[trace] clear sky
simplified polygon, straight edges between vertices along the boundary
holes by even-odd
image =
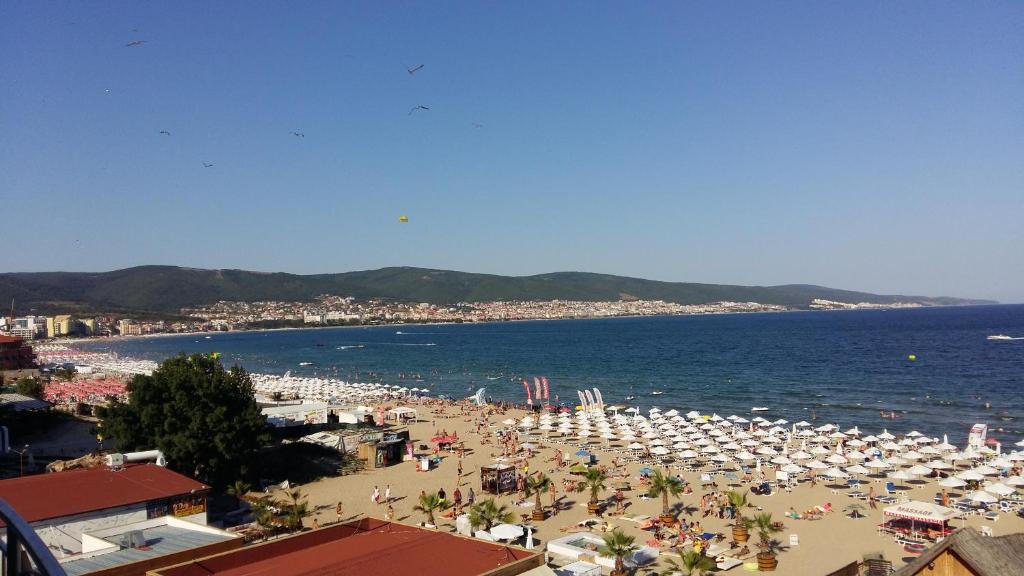
[[[99,271],[150,263],[308,273],[409,265],[517,275],[568,270],[593,271],[675,281],[752,284],[809,283],[877,292],[1024,299],[1024,2],[225,2],[52,2],[0,1],[0,212],[5,216],[0,271]]]

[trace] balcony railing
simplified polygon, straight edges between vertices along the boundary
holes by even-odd
[[[0,519],[5,523],[6,541],[0,541],[0,549],[3,555],[3,576],[66,576],[65,572],[36,533],[20,515],[4,500],[0,498]]]

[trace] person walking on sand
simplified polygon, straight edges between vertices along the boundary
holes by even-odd
[[[342,520],[343,512],[343,504],[340,500],[337,504],[336,509],[337,521],[339,524]]]
[[[553,510],[555,510],[556,498],[557,490],[555,482],[551,482],[549,485],[549,490],[551,506]]]
[[[473,488],[469,487],[467,498],[467,502],[469,506],[472,506],[475,502],[475,493]]]
[[[387,521],[393,521],[394,517],[394,510],[393,506],[389,503],[386,513],[385,517]]]
[[[379,505],[380,503],[380,492],[379,488],[375,485],[372,494],[371,499],[375,504]]]
[[[462,498],[462,493],[457,485],[453,493],[453,499],[455,510],[455,514],[461,514]]]
[[[869,504],[871,509],[877,509],[877,503],[874,485],[869,488],[868,498]]]
[[[391,488],[389,483],[386,487],[384,497],[386,502],[390,504],[391,500]]]

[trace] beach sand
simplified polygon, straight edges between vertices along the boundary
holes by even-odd
[[[846,488],[835,490],[822,482],[813,488],[805,483],[795,487],[791,493],[781,491],[769,496],[750,496],[752,503],[785,523],[785,529],[775,536],[787,548],[778,555],[778,575],[824,574],[861,559],[864,554],[880,552],[897,567],[912,559],[891,537],[877,534],[876,526],[883,521],[882,504],[875,510],[868,509],[867,503],[846,496]],[[321,526],[336,521],[335,505],[341,500],[344,507],[343,521],[365,516],[385,517],[387,505],[372,503],[371,496],[375,485],[383,492],[390,484],[396,521],[417,525],[426,519],[414,510],[420,491],[435,492],[443,486],[450,499],[456,485],[457,455],[442,452],[443,460],[440,466],[428,472],[417,472],[414,462],[405,462],[386,468],[370,469],[357,474],[325,479],[301,487]],[[501,444],[481,444],[481,437],[474,433],[474,417],[460,414],[461,407],[415,406],[419,411],[419,421],[409,426],[414,445],[429,444],[436,431],[444,429],[459,436],[465,442],[466,454],[463,464],[462,490],[464,501],[470,485],[476,491],[478,501],[487,495],[481,493],[478,467],[494,462],[493,454],[500,456]],[[589,517],[585,504],[588,495],[562,492],[562,479],[569,477],[568,466],[557,472],[549,460],[560,446],[568,462],[575,462],[573,446],[543,442],[542,447],[530,461],[530,471],[541,470],[555,481],[562,510],[539,523],[533,523],[537,551],[542,552],[546,541],[565,535],[558,529]],[[695,490],[692,494],[683,496],[677,501],[692,509],[706,531],[723,533],[731,541],[730,521],[711,517],[703,518],[698,507],[702,493],[698,472],[681,472]],[[632,490],[626,493],[629,515],[644,514],[657,517],[661,510],[661,498],[643,500],[637,479],[641,465],[634,463],[627,466]],[[1024,519],[1003,513],[997,523],[976,516],[952,522],[953,527],[990,525],[996,535],[1024,531]],[[790,508],[800,511],[831,501],[834,511],[815,521],[789,519],[784,516]],[[640,530],[637,523],[605,514],[605,518],[628,534],[636,536],[639,545],[652,538],[653,533]],[[931,502],[939,488],[930,480],[924,486],[911,486],[910,499]],[[843,507],[856,502],[864,504],[866,518],[852,519],[842,514]],[[514,506],[517,495],[498,496],[498,502],[509,505],[517,514],[531,514],[532,508]],[[592,443],[599,463],[609,465],[615,455]],[[523,410],[510,410],[503,414],[490,417],[492,425],[508,418],[523,418]],[[876,493],[883,494],[885,481],[864,478],[863,490],[874,484]],[[454,519],[440,520],[439,530],[454,531]],[[757,535],[751,530],[750,547],[755,554]],[[719,475],[718,490],[730,489]],[[800,540],[798,546],[789,546],[791,534]],[[667,565],[660,560],[652,568],[662,570]],[[541,499],[546,507],[551,500],[546,493]],[[742,572],[741,566],[730,571]]]

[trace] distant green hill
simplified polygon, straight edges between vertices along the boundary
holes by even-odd
[[[889,303],[899,301],[937,305],[984,304],[992,301],[873,294],[833,289],[813,285],[745,286],[665,282],[583,272],[564,272],[516,277],[403,267],[333,274],[301,275],[230,270],[210,270],[165,266],[145,266],[100,273],[0,273],[0,307],[14,299],[19,315],[34,309],[41,314],[63,311],[116,312],[140,311],[174,313],[182,308],[208,304],[221,300],[238,301],[276,300],[283,301],[306,301],[323,294],[445,304],[474,301],[515,300],[617,300],[625,298],[656,299],[685,304],[698,304],[719,301],[750,301],[806,308],[814,297],[845,302]]]

